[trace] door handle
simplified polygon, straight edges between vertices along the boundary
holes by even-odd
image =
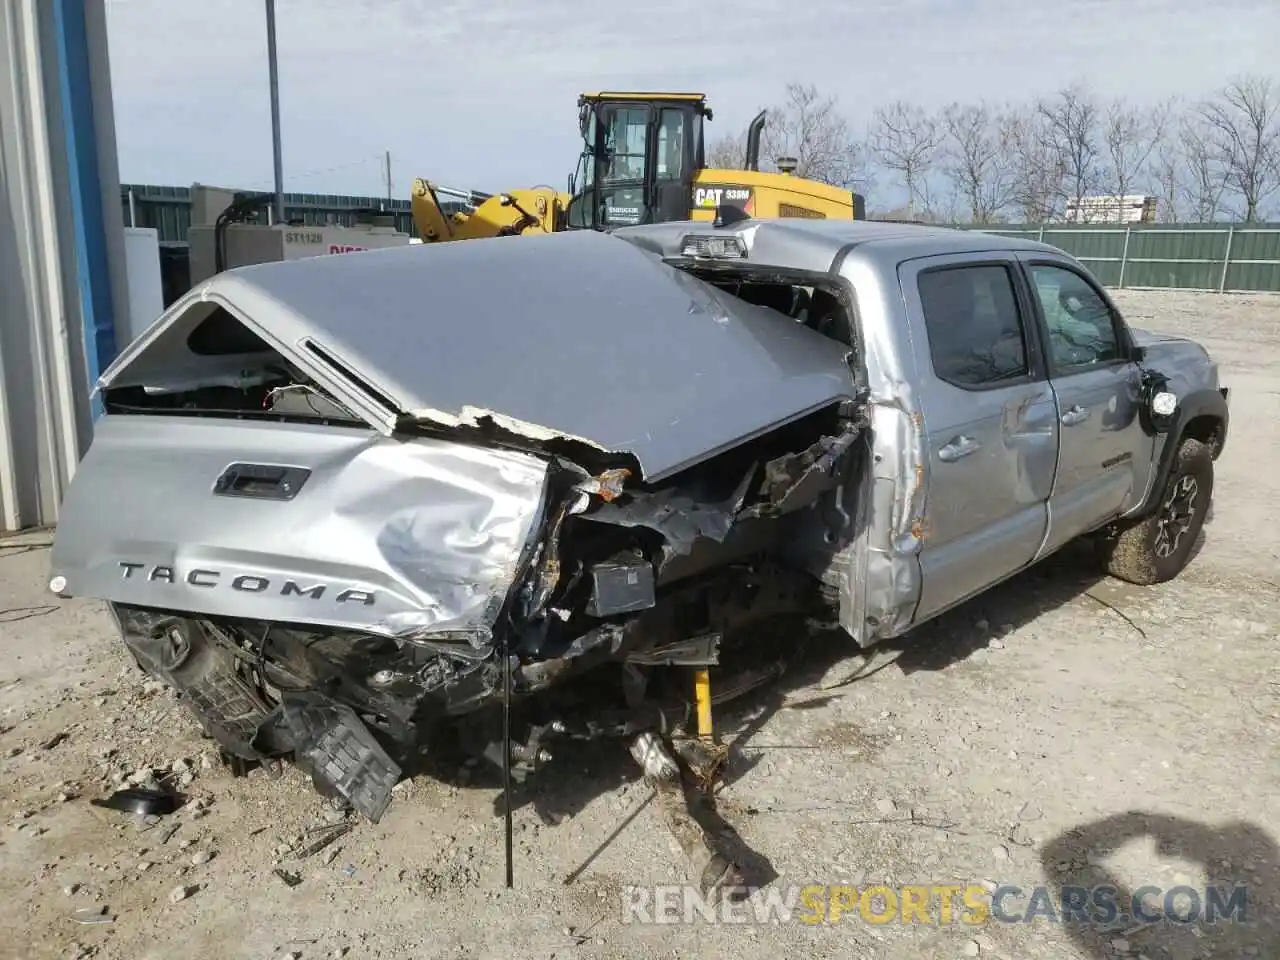
[[[305,468],[243,463],[230,464],[216,480],[212,491],[213,495],[286,501],[294,498],[312,472]]]
[[[938,452],[939,459],[948,462],[956,461],[977,451],[980,447],[980,443],[972,438],[963,435],[955,438],[940,448]]]
[[[1068,426],[1081,424],[1087,420],[1090,414],[1088,409],[1078,405],[1074,405],[1061,415],[1061,422]]]

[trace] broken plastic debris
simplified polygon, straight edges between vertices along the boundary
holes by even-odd
[[[133,813],[146,817],[169,815],[178,807],[178,796],[170,791],[137,787],[130,787],[115,791],[104,800],[94,799],[89,802],[93,805]]]
[[[72,918],[75,922],[83,924],[100,924],[113,922],[114,917],[107,913],[107,906],[76,909],[72,914]]]
[[[391,789],[400,777],[400,768],[386,753],[364,724],[350,707],[311,691],[287,695],[275,713],[277,727],[294,751],[295,762],[327,793],[336,793],[360,813],[375,823],[380,819],[391,799]]]
[[[631,755],[642,768],[646,776],[656,781],[674,781],[679,779],[680,773],[677,763],[667,752],[656,734],[647,731],[638,735],[632,742],[630,749]]]
[[[585,493],[594,494],[606,502],[611,502],[622,495],[624,483],[631,475],[631,471],[626,468],[613,468],[575,485],[575,489]]]
[[[294,859],[299,860],[314,855],[350,831],[353,826],[349,823],[342,822],[321,827],[309,832],[320,834],[316,839],[302,847],[294,853]]]

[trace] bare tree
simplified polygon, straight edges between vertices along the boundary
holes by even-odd
[[[930,223],[957,224],[973,222],[967,202],[953,190],[934,192],[927,178],[921,183],[921,212],[915,214],[914,219]]]
[[[796,159],[795,175],[844,187],[859,179],[863,171],[862,152],[852,133],[847,120],[839,111],[836,97],[822,97],[815,86],[789,82],[782,104],[769,108],[761,140],[762,168],[774,163],[782,156]]]
[[[707,151],[706,162],[709,167],[721,169],[740,169],[744,166],[746,155],[746,131],[735,134],[725,134],[712,143]]]
[[[1220,166],[1230,189],[1239,195],[1244,207],[1244,221],[1257,221],[1260,206],[1280,185],[1280,90],[1270,78],[1250,75],[1230,82],[1215,98],[1201,105],[1199,112],[1208,130],[1208,138],[1213,157]]]
[[[1066,200],[1074,203],[1078,213],[1083,198],[1095,192],[1102,178],[1098,132],[1099,122],[1099,110],[1090,93],[1079,85],[1072,85],[1060,90],[1053,98],[1037,101],[1036,111],[1043,123],[1042,135],[1048,135],[1049,141],[1041,146],[1046,151],[1055,150],[1060,154],[1063,173],[1063,188]]]
[[[1120,197],[1132,194],[1138,184],[1145,180],[1149,171],[1148,163],[1163,139],[1165,127],[1172,112],[1172,101],[1165,101],[1147,109],[1132,106],[1117,98],[1108,105],[1103,130],[1103,137],[1107,161],[1107,180],[1111,192]]]
[[[1148,175],[1158,198],[1157,217],[1161,222],[1176,223],[1181,221],[1182,199],[1185,169],[1181,149],[1175,137],[1167,127],[1160,137],[1149,165]]]
[[[870,131],[869,146],[880,165],[900,176],[908,194],[908,211],[914,215],[917,198],[921,196],[925,179],[936,161],[942,137],[937,119],[918,106],[900,100],[875,110]]]
[[[1207,100],[1185,109],[1172,98],[1149,106],[1097,96],[1083,83],[1074,83],[1049,96],[1011,105],[954,102],[936,113],[900,99],[875,110],[864,138],[852,131],[832,96],[821,95],[813,85],[788,84],[782,103],[770,109],[762,140],[761,169],[773,169],[779,156],[795,157],[798,175],[871,192],[874,171],[882,171],[906,188],[905,216],[989,223],[1008,218],[1038,223],[1060,219],[1074,206],[1077,219],[1089,219],[1080,202],[1091,194],[1157,193],[1160,220],[1212,221],[1228,213],[1238,196],[1239,214],[1249,221],[1264,216],[1280,194],[1280,79],[1248,76],[1234,80]],[[746,155],[746,130],[725,134],[708,146],[708,163],[721,168],[742,168]]]
[[[1054,219],[1062,212],[1063,186],[1065,171],[1063,153],[1054,137],[1054,131],[1036,107],[1031,107],[1005,113],[1001,120],[1001,143],[1005,145],[1013,165],[1011,199],[1026,223],[1041,223]]]
[[[1223,212],[1223,197],[1227,188],[1227,175],[1217,158],[1212,131],[1198,113],[1184,118],[1179,130],[1180,150],[1185,170],[1185,180],[1182,187],[1182,193],[1191,219],[1196,222],[1212,222]]]
[[[861,147],[852,136],[847,120],[838,112],[836,97],[821,97],[815,86],[792,83],[787,85],[783,103],[768,108],[760,148],[762,169],[775,169],[778,158],[791,157],[797,161],[795,175],[841,186],[860,179],[865,172]],[[747,133],[746,129],[723,135],[710,145],[707,156],[708,166],[725,169],[741,169],[746,161]]]
[[[1014,172],[1005,130],[997,113],[985,103],[975,105],[950,104],[942,112],[941,168],[954,191],[967,207],[970,221],[979,224],[990,223],[997,214],[1012,202],[1015,195]]]

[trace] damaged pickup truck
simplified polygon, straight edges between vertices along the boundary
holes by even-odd
[[[323,790],[377,821],[397,780],[446,728],[487,758],[526,775],[547,761],[553,741],[708,731],[711,707],[777,676],[806,622],[836,622],[856,647],[898,636],[1083,536],[1114,575],[1148,585],[1179,573],[1204,522],[1229,416],[1216,365],[1197,343],[1129,329],[1103,289],[1078,262],[1048,246],[980,233],[892,223],[741,219],[424,246],[258,265],[218,274],[185,296],[110,366],[98,384],[105,411],[64,503],[52,556],[51,591],[107,600],[129,652],[146,671],[172,684],[228,756],[249,762],[293,758]]]

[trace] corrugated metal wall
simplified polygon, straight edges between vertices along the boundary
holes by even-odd
[[[186,242],[191,220],[191,200],[189,187],[177,187],[134,185],[121,185],[122,213],[125,225],[131,226],[156,228],[161,243]]]
[[[14,530],[54,523],[64,490],[90,440],[93,425],[88,398],[95,363],[109,363],[116,298],[125,293],[122,248],[112,249],[106,234],[119,222],[106,47],[105,13],[102,0],[5,0],[0,3],[0,530]]]
[[[135,184],[123,184],[121,188],[121,208],[125,223],[133,226],[157,228],[161,243],[185,243],[191,222],[191,189],[187,187]],[[332,224],[354,226],[357,210],[378,210],[394,214],[398,230],[415,236],[409,200],[327,194],[285,193],[284,200],[286,218],[299,219],[310,225]],[[448,214],[461,206],[442,199],[442,206]],[[265,213],[259,220],[266,222]]]
[[[1087,265],[1105,284],[1117,287],[1147,287],[1204,290],[1224,292],[1280,292],[1280,224],[1188,224],[1166,225],[1064,225],[970,226],[964,227],[1003,235],[1038,239],[1064,250]]]

